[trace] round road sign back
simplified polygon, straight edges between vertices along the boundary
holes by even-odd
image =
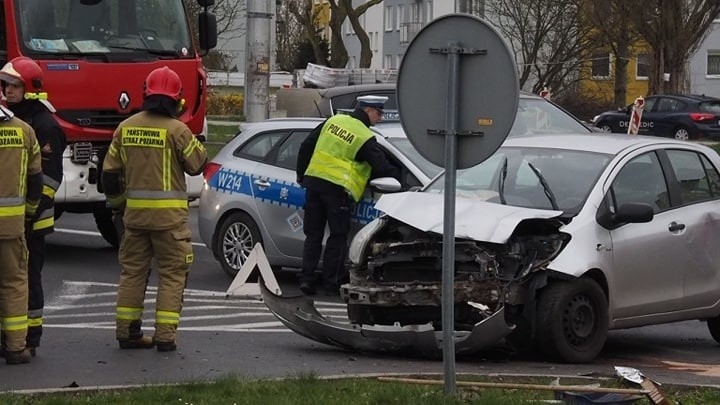
[[[450,88],[448,79],[449,75],[448,54],[459,53],[459,64],[457,99],[457,168],[461,169],[473,166],[485,160],[497,150],[509,133],[517,113],[519,94],[519,87],[515,62],[509,49],[497,32],[485,21],[467,14],[449,14],[436,19],[422,29],[411,42],[400,66],[397,88],[398,104],[402,126],[414,147],[427,159],[440,166],[445,166],[445,135],[448,128],[447,106],[453,93]]]

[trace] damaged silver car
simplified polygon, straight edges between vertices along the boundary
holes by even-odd
[[[720,342],[720,229],[720,157],[708,147],[694,143],[639,136],[589,135],[555,135],[509,138],[494,155],[479,165],[458,172],[456,193],[455,332],[458,339],[483,336],[459,347],[469,353],[504,338],[521,350],[539,350],[551,359],[569,362],[591,362],[601,351],[609,330],[693,319],[706,320],[713,337]],[[416,346],[426,348],[433,331],[437,349],[441,330],[441,299],[443,196],[444,179],[438,178],[422,191],[383,195],[376,207],[386,214],[367,225],[354,237],[350,249],[350,282],[340,289],[347,306],[350,325],[309,314],[308,307],[296,306],[290,327],[313,339],[340,346],[362,349]]]

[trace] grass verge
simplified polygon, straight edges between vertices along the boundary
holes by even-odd
[[[204,145],[208,152],[208,159],[211,160],[224,145],[236,135],[239,129],[236,125],[222,125],[208,124],[208,138]]]
[[[432,385],[391,382],[381,382],[374,378],[321,379],[312,373],[281,380],[258,380],[232,376],[225,377],[213,382],[198,382],[181,385],[151,386],[135,389],[90,391],[44,394],[0,394],[0,404],[64,404],[101,403],[105,405],[124,404],[177,404],[181,405],[222,404],[271,404],[275,405],[292,404],[340,404],[344,405],[365,404],[496,404],[545,403],[558,399],[553,392],[519,388],[483,388],[456,386],[455,394],[445,394],[443,385]],[[606,388],[640,388],[622,383],[619,379],[563,379],[556,381],[549,377],[510,377],[458,376],[457,381],[471,381],[507,384],[538,384],[549,385],[554,382],[562,385],[564,391],[568,391],[567,386],[599,383]],[[691,404],[720,403],[720,388],[665,386],[661,388],[666,398],[674,403]],[[653,403],[646,397],[634,403],[640,405]]]

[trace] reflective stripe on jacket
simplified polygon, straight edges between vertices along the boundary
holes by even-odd
[[[371,174],[371,167],[368,163],[355,161],[355,156],[364,143],[373,137],[372,132],[360,121],[348,115],[337,115],[327,120],[320,134],[305,175],[321,178],[344,188],[349,192],[355,201],[359,201],[363,193]]]
[[[186,189],[185,173],[196,173],[201,171],[207,158],[207,153],[204,147],[192,134],[187,126],[179,120],[158,114],[145,111],[134,115],[122,122],[116,130],[111,144],[103,164],[103,171],[110,173],[120,173],[125,185],[121,193],[107,196],[111,206],[116,208],[125,207],[124,221],[125,226],[140,229],[158,230],[169,229],[186,220],[188,213],[188,200]]]
[[[0,172],[2,176],[0,183],[0,238],[4,239],[24,235],[24,224],[25,216],[29,216],[34,214],[38,204],[39,189],[28,190],[28,176],[40,176],[41,168],[40,150],[34,132],[30,126],[16,118],[11,119],[0,123]],[[41,185],[38,180],[37,187]]]

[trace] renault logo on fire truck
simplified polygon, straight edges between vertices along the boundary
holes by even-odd
[[[122,110],[126,109],[129,106],[130,102],[130,98],[127,92],[123,91],[120,94],[118,101],[119,104]]]

